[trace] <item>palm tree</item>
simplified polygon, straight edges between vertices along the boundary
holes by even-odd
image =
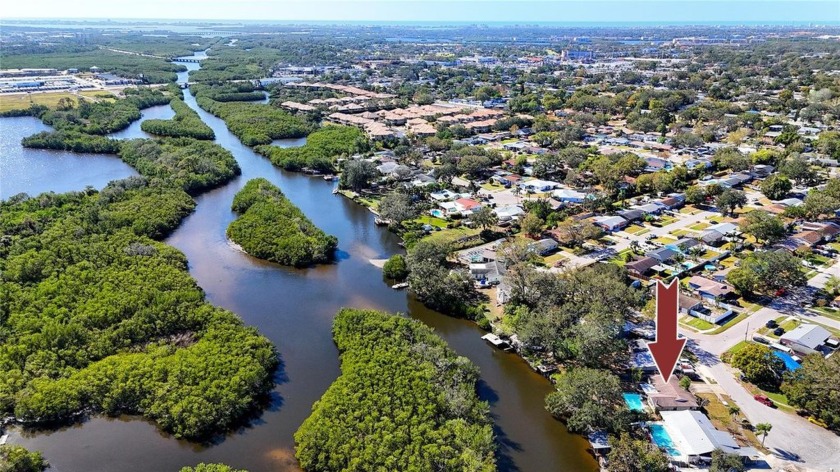
[[[741,411],[739,407],[738,406],[733,404],[728,406],[728,413],[732,416],[737,416],[740,412]]]
[[[762,447],[764,447],[764,443],[767,435],[772,429],[772,425],[769,423],[760,423],[756,425],[756,434],[762,436]]]

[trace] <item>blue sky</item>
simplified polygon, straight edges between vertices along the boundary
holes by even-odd
[[[3,18],[144,18],[308,21],[429,21],[486,22],[788,22],[840,22],[840,0],[600,0],[526,0],[522,1],[502,0],[361,0],[61,0],[4,1]]]

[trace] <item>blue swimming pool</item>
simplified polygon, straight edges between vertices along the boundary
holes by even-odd
[[[430,212],[432,216],[439,218],[445,218],[445,214],[441,210],[437,209],[432,209]]]
[[[632,411],[644,411],[641,395],[636,393],[623,393],[624,400],[628,407]]]
[[[775,356],[781,359],[784,363],[787,369],[792,371],[800,368],[800,365],[787,353],[779,351],[774,351]]]
[[[677,457],[681,455],[662,424],[652,423],[649,426],[654,443],[661,448],[664,449],[667,454],[672,457]]]

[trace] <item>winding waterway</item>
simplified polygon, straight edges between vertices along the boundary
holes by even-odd
[[[190,271],[212,303],[234,311],[277,345],[283,362],[269,408],[251,424],[208,446],[177,440],[159,432],[154,425],[134,417],[97,418],[52,432],[13,432],[10,441],[43,451],[55,471],[171,471],[200,462],[223,462],[253,471],[295,470],[293,434],[318,399],[339,374],[338,353],[331,339],[331,322],[336,311],[343,306],[364,307],[405,313],[433,327],[456,352],[471,359],[481,370],[480,396],[490,403],[500,446],[499,470],[546,471],[586,471],[598,468],[582,437],[570,434],[544,410],[543,398],[553,388],[547,380],[532,371],[519,357],[493,349],[479,338],[484,333],[471,322],[454,319],[426,309],[403,292],[390,289],[369,259],[386,257],[401,251],[396,236],[375,226],[370,211],[346,199],[331,194],[332,182],[282,171],[244,145],[226,129],[224,122],[201,110],[188,90],[184,99],[216,133],[216,142],[232,152],[242,169],[242,175],[226,185],[197,197],[197,208],[166,241],[186,253]],[[236,250],[226,242],[225,229],[235,216],[229,209],[234,195],[250,179],[263,176],[273,182],[323,230],[339,238],[337,263],[306,269],[292,269],[261,261]],[[63,190],[78,189],[78,175],[104,163],[67,168],[54,174],[56,182],[37,183],[38,169],[30,171],[30,159],[40,160],[38,151],[15,149],[22,156],[14,161],[15,173],[28,176],[27,184],[14,184],[16,191],[3,192],[4,197],[24,190],[32,194],[48,189]],[[144,137],[137,124],[120,133],[120,137]],[[105,162],[120,162],[117,158],[98,156]],[[300,140],[276,144],[303,145]],[[96,187],[102,180],[87,179]],[[133,174],[130,169],[114,178]],[[192,70],[199,64],[185,63]]]

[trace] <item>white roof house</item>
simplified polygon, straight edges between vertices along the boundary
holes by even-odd
[[[739,446],[732,436],[726,432],[716,430],[709,420],[702,412],[694,410],[682,410],[680,411],[660,411],[664,425],[675,446],[686,459],[686,462],[692,462],[701,456],[708,456],[716,449],[720,449],[727,453],[750,457],[755,457],[759,455],[754,448]]]
[[[809,354],[817,352],[818,348],[831,336],[831,333],[822,327],[814,324],[802,324],[791,331],[784,334],[779,338],[782,345],[787,346],[797,352],[805,354]]]

